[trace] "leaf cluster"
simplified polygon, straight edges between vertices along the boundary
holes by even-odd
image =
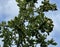
[[[49,17],[44,16],[44,12],[48,12],[50,10],[57,10],[56,5],[54,4],[49,3],[49,0],[46,0],[42,1],[43,6],[42,4],[40,7],[36,8],[35,3],[37,3],[37,0],[17,0],[15,1],[19,4],[16,5],[19,7],[19,12],[18,16],[14,18],[14,19],[9,21],[6,23],[7,22],[2,22],[0,25],[0,30],[1,32],[0,37],[5,39],[2,40],[4,43],[3,47],[10,47],[8,46],[12,47],[14,41],[14,45],[16,45],[18,47],[34,47],[38,44],[40,44],[40,47],[48,47],[48,45],[53,44],[51,45],[55,45],[58,43],[54,42],[54,40],[53,39],[49,40],[46,41],[47,37],[50,33],[51,32],[52,32],[54,26],[53,23],[52,19],[48,18]],[[39,14],[35,16],[35,13]]]

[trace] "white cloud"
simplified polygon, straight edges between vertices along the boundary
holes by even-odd
[[[37,8],[38,7],[41,5],[41,1],[42,1],[44,0],[40,0],[36,1],[39,2],[35,4]]]
[[[15,2],[15,0],[9,0],[9,1],[6,0],[5,3],[0,3],[0,10],[2,10],[0,11],[0,17],[2,17],[2,18],[5,17],[5,19],[4,20],[8,21],[8,20],[13,19],[14,17],[18,15],[18,7],[17,7],[17,3]],[[1,0],[3,2],[3,1]],[[6,3],[6,4],[5,3]],[[3,5],[2,5],[3,4]],[[5,4],[5,5],[4,5]],[[3,20],[3,19],[2,19]]]
[[[17,2],[16,4],[15,0],[13,0],[9,1],[9,2],[5,7],[5,14],[7,14],[6,19],[7,20],[8,18],[8,20],[12,19],[16,16],[18,15],[18,11]]]
[[[0,1],[0,5],[2,6],[7,4],[8,2],[9,1],[11,0],[1,0]]]

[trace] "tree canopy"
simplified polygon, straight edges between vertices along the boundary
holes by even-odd
[[[45,0],[41,2],[43,4],[38,7],[36,7],[35,3],[39,3],[37,1],[39,0],[16,0],[17,4],[17,5],[19,8],[19,12],[18,17],[17,15],[14,19],[7,22],[4,22],[0,23],[0,38],[3,38],[2,42],[3,41],[4,42],[3,47],[12,47],[12,45],[17,45],[15,46],[18,47],[36,47],[37,44],[40,44],[40,47],[47,47],[51,44],[52,45],[56,45],[57,44],[53,39],[47,40],[46,40],[48,36],[52,31],[54,26],[52,19],[49,18],[44,15],[44,12],[53,11],[57,10],[56,5],[57,4],[52,4],[48,1],[50,0]],[[36,12],[37,15],[35,15]],[[14,41],[14,44],[13,43]]]

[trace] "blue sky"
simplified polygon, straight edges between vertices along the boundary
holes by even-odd
[[[50,38],[54,38],[54,40],[59,44],[56,46],[48,46],[51,47],[59,47],[60,45],[60,1],[59,3],[60,0],[50,0],[51,3],[56,3],[58,10],[56,11],[50,11],[45,13],[45,15],[53,20],[54,24],[54,28],[50,35],[48,36],[49,40]],[[0,0],[0,22],[3,21],[7,21],[12,19],[16,16],[17,16],[19,12],[18,13],[19,10],[17,6],[17,2],[16,4],[15,0]],[[40,2],[37,4],[42,4],[40,3],[41,1],[41,0],[37,1]],[[1,44],[2,44],[1,40],[0,43]],[[39,5],[37,5],[37,6],[38,6]]]

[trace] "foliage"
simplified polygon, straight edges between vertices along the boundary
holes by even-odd
[[[7,22],[9,23],[4,22],[0,23],[0,37],[5,39],[1,40],[4,42],[3,47],[10,47],[8,46],[12,47],[14,41],[14,44],[18,47],[34,47],[38,44],[40,44],[40,47],[49,47],[47,46],[51,44],[52,45],[56,45],[57,44],[56,41],[55,43],[53,39],[49,40],[46,41],[47,37],[50,33],[51,32],[52,32],[54,25],[53,26],[53,22],[49,17],[48,19],[45,15],[44,17],[44,12],[47,12],[53,10],[51,11],[56,10],[57,10],[56,5],[57,4],[52,4],[48,1],[50,0],[46,0],[42,1],[42,5],[39,5],[41,6],[37,8],[35,5],[36,2],[37,4],[37,0],[17,0],[15,1],[19,4],[17,4],[19,8],[20,11],[19,12],[18,16],[13,19],[15,20],[11,20]],[[36,12],[38,15],[35,15]]]

